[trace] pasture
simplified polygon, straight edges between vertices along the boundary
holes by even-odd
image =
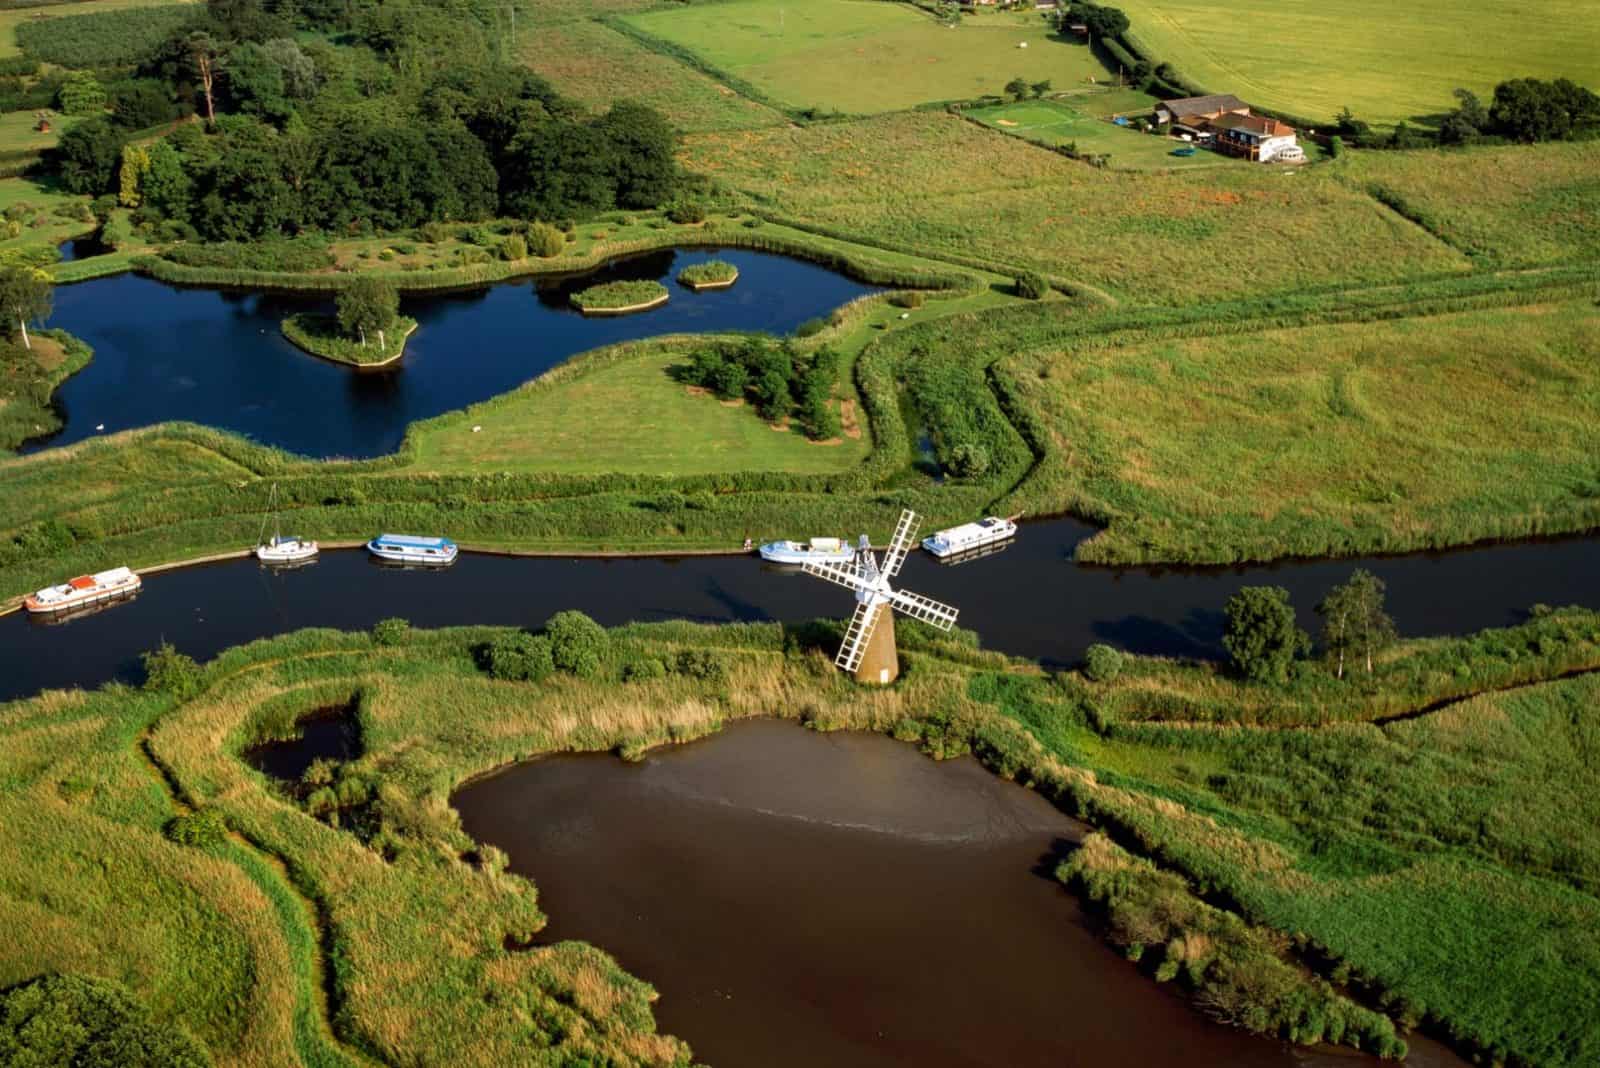
[[[1102,170],[945,114],[917,112],[818,126],[700,135],[686,139],[685,163],[739,189],[767,210],[914,250],[1024,265],[1105,288],[1140,302],[1193,303],[1331,283],[1377,283],[1469,268],[1468,258],[1319,168],[1290,171],[1260,166],[1219,167],[1189,172],[1136,174]]]
[[[1031,100],[966,111],[965,115],[1001,131],[1051,147],[1071,145],[1081,154],[1104,154],[1109,156],[1108,166],[1118,170],[1188,169],[1242,164],[1240,160],[1202,149],[1191,156],[1173,156],[1173,151],[1182,147],[1181,143],[1168,137],[1141,133],[1131,128],[1118,126],[1105,119],[1089,117],[1065,103],[1048,100]]]
[[[519,35],[519,53],[525,65],[552,83],[561,94],[600,110],[622,99],[644,101],[661,110],[680,130],[693,131],[745,128],[772,125],[785,120],[780,113],[744,97],[686,65],[646,49],[636,41],[597,21],[575,20],[536,26]]]
[[[1600,452],[1600,378],[1592,354],[1600,349],[1600,310],[1588,299],[1394,320],[1271,330],[1126,344],[1110,338],[1085,338],[1068,348],[1013,357],[1000,364],[1021,402],[1036,413],[1053,440],[1061,493],[1109,521],[1109,529],[1079,551],[1088,559],[1268,559],[1313,546],[1318,553],[1384,544],[1446,545],[1546,523],[1580,527],[1600,494],[1593,457]]]
[[[1322,121],[1330,120],[1345,106],[1366,121],[1388,124],[1438,114],[1454,107],[1453,89],[1464,86],[1487,100],[1496,82],[1515,77],[1567,77],[1593,86],[1600,81],[1600,21],[1591,0],[1541,0],[1537,5],[1506,5],[1483,0],[1417,0],[1399,5],[1388,0],[1341,0],[1335,6],[1310,0],[1249,0],[1224,6],[1207,0],[1128,0],[1120,4],[1132,22],[1131,36],[1158,59],[1173,63],[1186,77],[1213,92],[1229,92],[1255,104]]]
[[[814,0],[802,5],[776,0],[733,0],[626,16],[629,26],[694,54],[708,66],[744,80],[765,95],[786,105],[855,114],[897,110],[928,102],[967,99],[1000,93],[1005,84],[1018,75],[1031,82],[1048,80],[1059,90],[1109,78],[1104,66],[1085,47],[1053,38],[1043,20],[1031,11],[1021,15],[990,13],[966,18],[954,29],[909,5],[851,0]]]

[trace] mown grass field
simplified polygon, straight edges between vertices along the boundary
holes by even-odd
[[[760,470],[807,474],[841,471],[864,460],[871,442],[857,424],[856,433],[826,444],[809,442],[797,428],[778,429],[757,417],[746,402],[724,402],[672,379],[671,368],[688,360],[685,348],[644,345],[621,359],[592,369],[580,363],[555,388],[546,380],[430,424],[418,435],[418,467],[450,474],[507,470],[575,474],[635,473],[670,477]]]
[[[1339,162],[1336,173],[1347,183],[1385,197],[1432,232],[1482,263],[1511,266],[1600,258],[1600,141],[1542,145],[1535,148],[1501,147],[1458,151],[1428,150],[1409,152],[1356,153]]]
[[[1569,78],[1593,86],[1600,69],[1600,22],[1589,0],[1543,0],[1535,6],[1518,8],[1479,0],[1420,0],[1400,5],[1381,0],[1345,0],[1333,5],[1306,0],[1251,0],[1223,6],[1206,0],[1129,0],[1121,5],[1131,20],[1133,38],[1211,92],[1231,92],[1250,102],[1326,122],[1345,106],[1369,122],[1412,121],[1452,109],[1454,88],[1465,87],[1487,100],[1497,82],[1516,77]]]
[[[969,110],[964,115],[1007,133],[1051,147],[1071,145],[1082,154],[1109,154],[1108,166],[1114,169],[1139,171],[1248,165],[1243,161],[1214,152],[1201,150],[1188,157],[1172,155],[1183,143],[1167,137],[1144,134],[1083,113],[1066,103],[1048,100],[1034,100]]]
[[[1013,77],[1050,82],[1059,90],[1109,78],[1104,66],[1085,47],[1056,39],[1037,15],[992,13],[966,18],[954,29],[907,5],[856,0],[812,0],[800,5],[774,0],[732,0],[726,3],[686,7],[627,16],[630,26],[693,53],[709,66],[750,82],[764,94],[788,105],[857,114],[895,110],[933,101],[960,100],[998,93]]]
[[[1082,551],[1091,558],[1168,558],[1226,544],[1255,559],[1271,558],[1318,530],[1325,546],[1393,543],[1447,544],[1490,517],[1550,517],[1591,507],[1600,495],[1600,374],[1592,355],[1600,349],[1600,309],[1588,300],[1380,322],[1269,331],[1128,345],[1088,338],[1064,351],[1030,354],[1001,362],[1023,402],[1038,411],[1059,452],[1065,491],[1110,521],[1110,529]]]
[[[563,95],[600,109],[622,100],[642,101],[660,110],[680,129],[691,131],[750,128],[786,122],[782,114],[746,98],[692,68],[647,49],[634,40],[596,21],[572,20],[550,25],[536,25],[520,35],[519,53],[525,65],[552,83]]]
[[[1189,303],[1337,283],[1374,283],[1470,268],[1468,258],[1321,169],[1286,171],[1264,167],[1222,167],[1185,173],[1136,174],[1099,170],[946,114],[907,113],[843,123],[690,137],[685,148],[686,164],[739,188],[765,209],[910,248],[1028,266],[1107,288],[1142,303]]]
[[[87,2],[77,2],[0,11],[0,58],[19,54],[14,28],[20,23],[37,19],[62,17],[114,10],[195,3],[198,0],[87,0]]]

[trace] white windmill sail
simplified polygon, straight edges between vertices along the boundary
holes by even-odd
[[[854,562],[848,566],[808,560],[801,565],[805,572],[852,590],[856,594],[857,606],[848,626],[835,663],[843,670],[853,672],[858,668],[868,644],[884,610],[895,610],[946,631],[954,626],[958,613],[957,609],[919,594],[892,589],[890,581],[899,571],[913,545],[919,519],[914,512],[905,509],[902,513],[880,569],[864,535]]]

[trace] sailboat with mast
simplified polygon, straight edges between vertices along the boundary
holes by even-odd
[[[264,517],[254,554],[261,563],[280,565],[304,563],[316,557],[319,551],[317,542],[298,536],[282,536],[277,508],[276,483],[274,483],[269,494],[269,515]],[[275,529],[270,540],[265,539],[266,526],[269,516]]]

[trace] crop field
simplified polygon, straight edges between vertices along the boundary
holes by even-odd
[[[1252,103],[1326,121],[1346,107],[1368,122],[1390,123],[1438,114],[1454,107],[1453,90],[1464,86],[1487,100],[1496,82],[1515,77],[1569,77],[1594,86],[1600,65],[1600,21],[1590,0],[1541,0],[1537,5],[1513,6],[1482,0],[1416,0],[1401,5],[1384,0],[1344,0],[1334,5],[1308,0],[1247,0],[1240,4],[1221,5],[1207,0],[1128,0],[1120,5],[1132,21],[1132,36],[1147,50],[1211,92],[1231,92]]]
[[[1600,141],[1542,145],[1534,149],[1515,147],[1475,149],[1469,152],[1438,151],[1355,153],[1339,163],[1342,179],[1383,195],[1429,230],[1484,263],[1511,265],[1539,264],[1579,258],[1600,259]]]
[[[1548,519],[1594,509],[1600,490],[1594,458],[1600,451],[1600,309],[1583,300],[1408,319],[1156,342],[1127,347],[1102,338],[1049,354],[1021,356],[1002,364],[1023,402],[1039,411],[1063,458],[1071,494],[1110,520],[1110,528],[1084,551],[1132,560],[1145,551],[1160,559],[1227,544],[1258,560],[1283,555],[1308,538],[1323,551],[1345,544],[1452,544],[1490,517]]]
[[[528,67],[551,82],[562,94],[600,109],[620,100],[644,101],[661,110],[680,130],[695,131],[757,127],[786,121],[780,113],[746,98],[687,65],[650,51],[630,38],[596,21],[576,20],[535,27],[520,36],[520,54]]]
[[[192,4],[198,0],[90,0],[83,2],[0,11],[0,58],[20,54],[16,33],[17,27],[25,23],[41,20],[93,14],[101,12],[150,7],[167,7]]]
[[[910,113],[800,129],[783,128],[689,138],[685,162],[745,192],[766,209],[915,249],[1024,265],[1104,287],[1141,301],[1187,303],[1311,285],[1395,281],[1412,275],[1466,270],[1469,259],[1356,190],[1319,171],[1288,172],[1266,167],[1223,167],[1194,172],[1137,174],[1100,170],[944,114]]]
[[[747,81],[769,97],[792,106],[862,114],[900,109],[923,103],[998,94],[1013,77],[1051,82],[1057,90],[1108,79],[1104,66],[1085,47],[1055,38],[1037,15],[988,14],[966,18],[954,29],[907,5],[856,0],[812,0],[802,5],[773,0],[733,0],[720,3],[627,16],[629,25],[694,54],[711,67]]]
[[[746,403],[728,404],[673,380],[669,369],[687,358],[683,353],[649,346],[628,358],[564,378],[557,389],[544,381],[430,424],[418,436],[418,468],[452,474],[506,470],[578,474],[631,473],[672,476],[764,470],[798,473],[823,473],[841,470],[861,461],[868,450],[865,435],[828,445],[809,443],[797,429],[779,432],[755,416]]]
[[[1187,157],[1172,155],[1183,143],[1167,137],[1140,133],[1130,128],[1120,127],[1104,119],[1086,116],[1065,103],[1046,100],[1032,100],[965,111],[965,115],[1005,132],[1052,147],[1071,144],[1083,154],[1102,153],[1109,155],[1108,166],[1120,170],[1188,169],[1231,165],[1248,165],[1244,161],[1202,149]]]

